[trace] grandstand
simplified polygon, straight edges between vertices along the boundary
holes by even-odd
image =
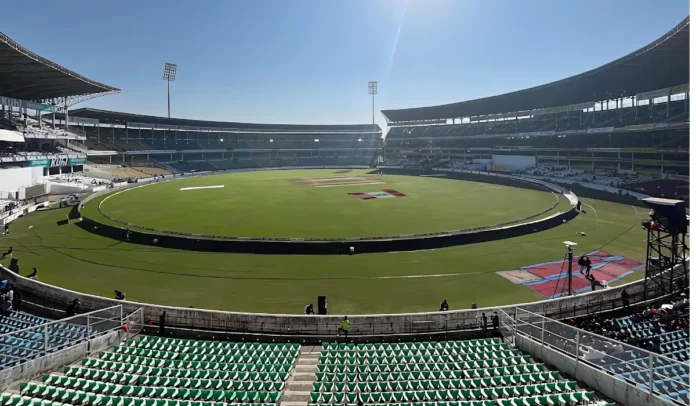
[[[557,82],[501,95],[446,105],[382,111],[390,128],[385,141],[385,164],[411,168],[440,168],[516,172],[600,184],[632,190],[645,189],[647,193],[659,196],[683,198],[688,195],[689,157],[689,17],[655,41],[632,53],[598,68]],[[641,186],[645,181],[657,181],[650,191]],[[663,181],[668,178],[678,186]]]
[[[381,149],[381,130],[378,126],[366,125],[283,125],[240,123],[168,118],[91,109],[79,109],[71,112],[70,116],[81,121],[72,125],[71,131],[84,135],[87,154],[92,162],[106,164],[123,164],[131,166],[154,166],[177,173],[197,171],[208,171],[274,167],[373,166]]]

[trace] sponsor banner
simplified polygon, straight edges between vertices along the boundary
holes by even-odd
[[[68,121],[71,123],[83,124],[87,124],[98,125],[100,120],[96,119],[82,117],[68,116]]]
[[[621,152],[621,149],[619,148],[587,148],[587,151],[590,152]]]
[[[17,108],[23,108],[28,109],[45,112],[54,112],[54,107],[52,106],[23,100],[0,96],[0,104],[6,106]]]
[[[508,172],[509,170],[507,165],[492,165],[491,168],[492,171],[501,172]]]
[[[138,150],[136,151],[126,151],[125,154],[128,155],[136,155],[155,154],[170,154],[178,152],[175,150]]]
[[[217,153],[226,152],[226,148],[223,148],[219,149],[192,149],[194,150],[188,149],[183,150],[180,152],[187,153]]]
[[[53,167],[60,167],[67,166],[69,160],[68,156],[63,156],[57,155],[59,156],[55,156],[51,157],[50,162],[50,166]]]
[[[651,123],[647,124],[633,125],[626,126],[622,129],[629,131],[633,131],[650,130],[654,128],[654,125]]]
[[[42,104],[40,103],[31,102],[27,102],[27,108],[32,110],[51,113],[55,111],[55,110],[54,106]]]
[[[101,151],[93,150],[89,150],[86,152],[87,156],[103,156],[118,155],[118,152],[116,151]]]
[[[687,122],[673,122],[671,123],[658,123],[654,125],[655,130],[656,129],[664,129],[680,127],[688,126],[690,124]]]
[[[48,159],[40,159],[38,160],[33,160],[29,162],[29,166],[32,167],[49,167],[50,165],[50,160]]]
[[[87,163],[87,158],[69,158],[68,163],[68,165],[83,165]]]
[[[587,133],[608,133],[614,131],[614,127],[605,127],[603,128],[591,128],[587,130]]]
[[[620,152],[633,153],[655,153],[659,151],[655,148],[621,148]]]

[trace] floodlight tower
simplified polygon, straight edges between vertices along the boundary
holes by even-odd
[[[375,107],[375,95],[377,95],[378,83],[377,81],[369,81],[368,84],[368,91],[370,96],[371,94],[372,98],[372,120],[373,130],[374,132],[375,118],[375,113],[374,115]]]
[[[174,81],[176,76],[177,64],[165,63],[163,80],[166,80],[168,84],[168,118],[171,118],[170,111],[170,83]]]

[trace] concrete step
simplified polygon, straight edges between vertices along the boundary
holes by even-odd
[[[318,365],[319,363],[318,357],[317,359],[303,359],[301,358],[297,360],[297,364],[295,365]]]
[[[280,404],[280,406],[307,406],[308,404],[308,402],[295,401],[281,401]]]
[[[289,383],[292,382],[300,382],[305,383],[310,382],[310,383],[315,381],[316,377],[317,376],[313,373],[305,373],[299,372],[301,373],[295,373],[291,374],[287,382]]]
[[[321,346],[302,346],[300,350],[300,354],[318,354],[321,352],[322,348]]]
[[[297,392],[311,392],[313,389],[313,382],[308,382],[310,381],[302,382],[298,381],[296,382],[287,382],[285,387],[286,391]]]
[[[319,370],[317,365],[296,365],[295,370],[295,371],[305,373],[315,373]]]
[[[284,393],[281,398],[281,404],[284,402],[303,402],[307,403],[311,400],[310,395],[311,391],[291,391],[286,389]]]

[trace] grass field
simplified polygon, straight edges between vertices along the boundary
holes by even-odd
[[[584,200],[586,213],[567,223],[551,230],[517,238],[430,251],[339,256],[269,256],[181,251],[123,243],[94,235],[78,227],[75,222],[59,227],[56,222],[65,218],[69,209],[58,209],[31,214],[13,222],[11,235],[0,237],[0,250],[12,246],[24,275],[37,266],[41,281],[80,291],[112,297],[114,288],[125,291],[130,300],[172,305],[243,311],[283,313],[300,313],[306,304],[315,301],[317,295],[327,295],[330,313],[350,314],[435,311],[442,300],[447,299],[452,309],[467,308],[475,301],[479,306],[508,304],[543,299],[529,289],[514,285],[495,273],[545,261],[562,260],[565,249],[561,242],[570,239],[579,242],[576,254],[601,249],[644,262],[645,234],[639,223],[647,214],[645,209],[600,201]],[[474,206],[467,206],[466,218],[485,224],[493,223],[487,213],[491,210],[494,216],[504,216],[505,206],[515,206],[528,191],[514,188],[495,188],[477,183],[461,182],[471,188],[457,189],[479,202]],[[179,212],[182,217],[170,221],[160,214],[162,206],[153,205],[147,210],[131,208],[118,214],[119,206],[104,204],[107,211],[128,220],[173,227],[190,219],[186,210]],[[263,223],[269,220],[256,214],[234,213],[234,229],[239,230],[245,222]],[[375,203],[387,205],[417,199],[409,197],[365,201],[355,198],[355,203],[371,206]],[[450,192],[450,185],[460,182],[426,178],[413,178],[431,185],[444,185],[441,197]],[[226,204],[214,211],[208,205],[207,214],[219,221],[233,215]],[[183,201],[185,205],[212,204],[202,194],[191,201]],[[412,224],[430,224],[422,213],[405,213],[418,220]],[[363,225],[354,226],[352,233],[371,229],[367,220]],[[623,279],[621,283],[643,277],[641,270]],[[397,187],[392,182],[388,187],[407,193],[407,183]],[[371,218],[375,222],[388,211],[387,207]],[[191,180],[169,183],[178,189]],[[274,214],[275,219],[294,216],[289,213]],[[305,220],[312,221],[318,217],[305,212]],[[207,182],[216,182],[215,176],[198,179]],[[214,188],[179,193],[212,192]],[[504,203],[492,202],[491,192]],[[367,187],[357,186],[355,191],[368,192]],[[551,204],[541,199],[541,210]],[[577,231],[587,231],[586,237],[577,236]],[[263,228],[244,228],[249,233]],[[311,196],[315,188],[310,188],[305,193]],[[183,202],[178,200],[167,211]],[[87,209],[97,211],[94,203]],[[430,202],[447,206],[447,202]],[[434,207],[429,213],[437,214]]]
[[[483,226],[523,219],[553,206],[558,199],[551,193],[480,183],[435,178],[387,175],[378,177],[361,170],[349,172],[332,170],[294,170],[290,171],[270,171],[217,175],[158,183],[117,193],[104,199],[100,210],[114,218],[134,224],[172,231],[244,237],[361,237],[434,232]],[[405,197],[364,200],[347,194],[353,192],[378,192],[384,189],[393,189],[405,194]],[[88,215],[93,214],[98,202],[88,204]],[[509,198],[514,191],[515,204],[510,204]],[[206,189],[180,190],[193,187]]]

